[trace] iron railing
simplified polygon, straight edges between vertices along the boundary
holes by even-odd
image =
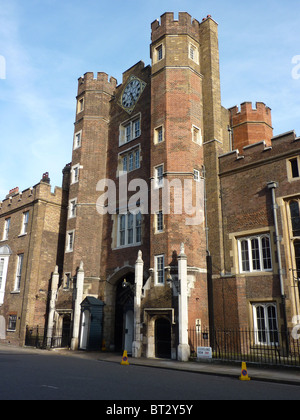
[[[250,362],[269,365],[296,366],[300,366],[300,340],[293,337],[292,331],[277,331],[267,332],[244,329],[233,330],[209,329],[200,329],[194,328],[189,330],[189,342],[191,350],[191,356],[197,358],[197,347],[212,347],[212,358],[220,361],[243,362]]]
[[[64,328],[63,330],[59,329],[55,329],[53,332],[46,329],[38,326],[32,327],[26,326],[25,344],[26,346],[40,348],[62,348],[70,346],[71,338],[71,332],[70,328]]]

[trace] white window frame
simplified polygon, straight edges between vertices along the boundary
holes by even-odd
[[[164,142],[164,127],[162,124],[154,129],[154,144],[160,144]]]
[[[192,141],[197,144],[201,146],[202,144],[202,137],[201,128],[197,127],[196,125],[192,125],[191,131],[192,133]]]
[[[0,305],[2,305],[4,301],[5,289],[7,276],[8,264],[9,260],[9,256],[0,256]]]
[[[78,97],[77,104],[77,114],[78,114],[84,110],[84,97],[80,97],[79,99]]]
[[[23,211],[22,223],[20,236],[22,235],[26,235],[28,231],[29,214],[29,211],[25,211],[24,213]]]
[[[163,211],[161,210],[157,212],[156,211],[155,218],[155,229],[156,233],[160,233],[164,231],[164,218]]]
[[[76,217],[77,215],[77,198],[76,198],[69,200],[68,213],[68,218],[71,219]]]
[[[16,271],[14,288],[14,292],[20,292],[21,282],[22,273],[24,258],[24,254],[18,254],[17,259],[17,267]]]
[[[199,64],[199,49],[195,44],[191,43],[189,43],[189,50],[188,52],[189,58],[197,64]]]
[[[81,147],[82,135],[82,130],[79,131],[74,134],[73,146],[73,150],[75,150]]]
[[[238,238],[238,249],[239,271],[241,273],[266,272],[272,272],[273,268],[272,253],[272,245],[270,235],[271,234],[265,233],[266,234],[254,235]],[[266,259],[263,251],[263,242],[262,244],[264,238],[267,238],[269,242],[268,253],[268,257],[267,255]],[[254,248],[252,245],[252,240],[258,241],[258,248]],[[271,267],[265,268],[265,261],[270,261]],[[243,249],[242,244],[244,241],[247,245],[247,249]],[[248,266],[247,270],[243,265],[244,260]],[[259,264],[259,269],[254,265]],[[244,255],[249,257],[248,259],[244,258]],[[258,252],[258,258],[256,257]]]
[[[162,188],[164,184],[164,164],[161,164],[154,167],[154,187],[158,189],[158,188]]]
[[[276,303],[272,302],[261,302],[259,303],[252,304],[253,317],[254,333],[255,345],[275,345],[279,344],[278,319]],[[262,328],[262,325],[259,325],[259,321],[257,315],[257,311],[258,307],[263,308],[263,316],[262,321],[264,325],[264,328]],[[270,308],[274,309],[275,317],[269,317],[268,309]],[[270,323],[274,324],[276,325],[271,326]]]
[[[15,314],[9,314],[8,325],[7,331],[12,331],[10,332],[16,331],[17,317],[17,315]],[[11,326],[14,325],[14,327]]]
[[[193,172],[193,177],[196,182],[200,182],[200,177],[201,179],[200,175],[200,171],[196,169],[194,169]]]
[[[133,246],[140,245],[142,241],[142,216],[140,212],[135,214],[131,213],[123,214],[118,214],[118,222],[117,227],[118,225],[117,240],[117,248],[121,248]]]
[[[160,43],[160,44],[154,47],[153,53],[153,61],[154,63],[158,63],[159,62],[165,58],[165,47],[163,43]]]
[[[66,251],[64,252],[68,253],[73,252],[74,248],[75,232],[75,230],[69,230],[68,232],[67,230],[66,243]],[[72,237],[72,242],[71,240]]]
[[[6,219],[5,219],[3,232],[3,236],[2,240],[4,241],[8,239],[9,231],[11,222],[11,218],[10,217]]]
[[[138,113],[138,114],[120,124],[119,129],[119,146],[121,146],[134,140],[140,137],[141,135],[141,113]]]
[[[72,165],[71,172],[71,185],[79,182],[80,165],[81,164],[77,164],[73,166]]]
[[[126,150],[118,155],[118,177],[120,174],[120,172],[131,172],[135,170],[140,169],[141,165],[140,166],[141,157],[140,148],[140,144],[138,145]]]
[[[165,283],[164,261],[165,258],[163,253],[159,255],[155,255],[154,258],[154,281],[156,286],[163,286]],[[162,277],[162,281],[161,279]]]

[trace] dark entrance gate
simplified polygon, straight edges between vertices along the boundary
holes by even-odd
[[[164,318],[158,318],[155,323],[155,356],[159,358],[171,358],[171,325],[168,319]]]
[[[122,276],[117,286],[116,291],[115,318],[115,351],[121,352],[125,349],[126,339],[126,334],[128,334],[133,327],[133,326],[126,325],[126,321],[129,319],[128,314],[132,312],[134,308],[134,273],[129,273],[125,276]]]

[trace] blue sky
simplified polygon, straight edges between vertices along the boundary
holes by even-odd
[[[39,182],[44,172],[49,172],[52,186],[61,185],[62,169],[71,159],[77,85],[78,78],[86,72],[103,71],[116,78],[121,84],[123,72],[141,59],[149,65],[150,24],[167,11],[173,11],[176,18],[179,11],[186,11],[200,21],[209,14],[219,23],[219,36],[222,103],[226,108],[248,101],[263,101],[272,109],[274,135],[293,130],[300,136],[300,65],[300,44],[299,40],[300,16],[300,0],[253,0],[249,2],[239,2],[231,0],[152,0],[148,2],[133,0],[84,0],[0,0],[0,120],[1,124],[0,145],[0,199],[4,198],[11,188],[18,187],[23,190]]]

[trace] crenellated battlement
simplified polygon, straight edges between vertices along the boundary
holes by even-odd
[[[265,141],[261,141],[246,146],[241,149],[236,149],[228,153],[219,156],[219,171],[220,175],[231,171],[242,170],[251,165],[256,165],[265,162],[287,157],[300,153],[300,138],[296,136],[295,130],[273,137],[269,145]]]
[[[230,115],[232,120],[232,127],[242,122],[247,121],[263,121],[267,123],[271,126],[272,125],[271,116],[271,109],[262,102],[257,102],[254,109],[252,102],[245,102],[240,105],[240,108],[236,106],[229,108]]]
[[[104,72],[97,72],[96,77],[93,72],[88,72],[81,76],[78,80],[78,94],[82,93],[85,89],[98,90],[104,90],[112,95],[117,85],[117,79],[111,76]]]
[[[22,191],[17,187],[9,191],[9,193],[0,203],[0,216],[6,213],[31,204],[37,200],[43,200],[51,202],[57,204],[61,205],[62,195],[62,187],[55,187],[54,192],[51,191],[51,185],[43,179],[39,183],[33,186]]]
[[[165,12],[160,18],[160,22],[158,19],[151,23],[151,38],[153,43],[160,38],[165,35],[170,35],[187,34],[196,39],[199,37],[199,27],[200,23],[189,14],[185,12],[179,12],[178,16],[178,20],[174,19],[174,12]]]
[[[232,132],[233,149],[241,149],[245,146],[254,144],[260,141],[265,141],[269,146],[273,135],[271,109],[261,102],[256,102],[256,107],[253,107],[252,102],[243,102],[240,107],[236,106],[229,108],[230,125]]]

